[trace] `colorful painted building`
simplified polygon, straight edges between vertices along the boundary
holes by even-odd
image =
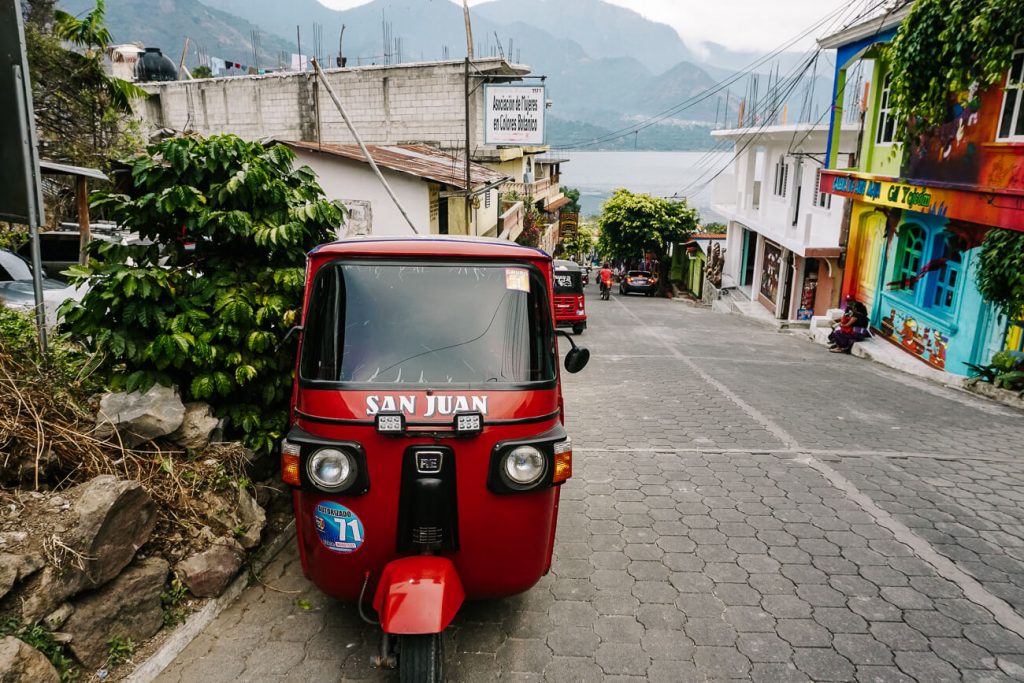
[[[893,135],[899,113],[889,105],[890,70],[880,47],[891,40],[910,9],[910,4],[890,14],[848,28],[819,42],[823,48],[837,49],[833,121],[829,136],[827,169],[821,173],[820,191],[852,200],[845,235],[843,293],[867,304],[873,327],[881,336],[935,368],[959,375],[968,374],[967,363],[987,363],[993,353],[1012,341],[1012,324],[981,296],[976,285],[979,247],[990,228],[1024,230],[1024,91],[1019,89],[1024,68],[1024,50],[1017,50],[1006,82],[986,91],[969,93],[969,105],[955,107],[950,121],[932,131],[907,159]],[[847,75],[855,68],[868,75],[859,150],[852,160],[838,152],[847,134],[840,125],[848,92]]]
[[[680,287],[696,299],[702,299],[705,282],[707,264],[713,245],[718,244],[720,248],[725,246],[726,234],[702,233],[694,233],[688,242],[674,245],[672,257],[672,266],[670,272],[670,279],[679,283]]]

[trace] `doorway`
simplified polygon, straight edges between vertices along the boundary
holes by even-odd
[[[443,197],[438,199],[438,233],[444,235],[449,234],[449,214],[448,199]]]

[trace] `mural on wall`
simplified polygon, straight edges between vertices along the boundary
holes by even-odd
[[[1001,101],[984,103],[975,83],[969,91],[954,99],[951,109],[952,118],[920,138],[920,143],[912,148],[907,163],[900,173],[905,177],[953,182],[977,183],[983,159],[983,144],[995,140],[996,120]]]
[[[948,332],[935,327],[930,327],[928,323],[918,320],[912,312],[905,311],[890,305],[888,314],[882,318],[878,330],[882,336],[899,345],[906,351],[939,370],[945,370],[946,352],[949,340]]]
[[[770,242],[765,241],[764,245],[763,266],[760,287],[760,293],[773,304],[777,302],[778,291],[779,287],[779,280],[781,269],[781,248]]]
[[[982,92],[977,92],[976,85],[951,103],[951,120],[923,136],[920,144],[914,147],[901,171],[901,177],[926,181],[938,181],[971,185],[998,189],[1021,189],[1024,185],[1024,157],[1011,146],[996,142],[1003,97],[1001,84]]]

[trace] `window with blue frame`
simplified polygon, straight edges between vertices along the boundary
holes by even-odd
[[[958,302],[957,293],[962,280],[964,243],[961,238],[938,227],[928,229],[915,223],[906,223],[900,226],[893,276],[894,288],[911,303],[920,308],[929,310],[935,315],[946,317],[952,315]]]
[[[921,267],[924,248],[924,230],[921,226],[911,223],[906,223],[899,227],[899,239],[896,266],[896,279],[905,285],[901,288],[907,291],[913,291],[917,276]]]
[[[940,232],[934,236],[933,258],[942,259],[943,263],[937,266],[928,276],[928,284],[925,296],[925,304],[929,307],[946,311],[952,311],[956,300],[956,292],[962,266],[962,255],[965,246],[962,239],[949,233]]]

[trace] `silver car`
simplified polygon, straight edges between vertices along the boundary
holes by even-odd
[[[30,311],[35,308],[35,301],[31,268],[25,260],[16,254],[6,249],[0,249],[0,300],[4,305],[17,310]],[[71,298],[80,300],[85,292],[85,287],[75,287],[51,278],[43,277],[44,308],[48,328],[56,324],[57,310],[64,301]]]

